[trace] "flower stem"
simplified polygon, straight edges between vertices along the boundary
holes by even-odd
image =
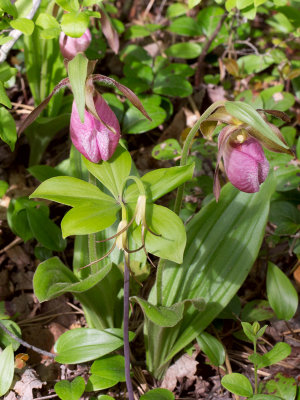
[[[254,364],[254,372],[255,384],[254,393],[256,396],[258,389],[258,376],[257,371],[258,369],[256,361]],[[253,342],[254,346],[254,354],[257,354],[256,341],[256,340]]]
[[[129,256],[124,254],[124,301],[123,299],[124,305],[123,327],[124,345],[125,369],[126,387],[127,385],[128,396],[129,400],[134,400],[133,389],[130,374],[130,358],[129,335],[129,291],[130,273],[127,262],[126,258],[129,261]]]
[[[200,124],[212,113],[219,107],[224,105],[225,101],[221,100],[223,101],[218,101],[214,103],[204,112],[196,123],[190,131],[184,143],[180,164],[180,166],[185,166],[187,163],[188,153],[191,146],[191,144],[196,134],[200,127]],[[180,211],[181,207],[184,189],[184,185],[182,185],[178,188],[174,207],[174,211],[178,216]]]
[[[96,239],[96,235],[94,234],[89,234],[88,237],[88,241],[89,259],[89,263],[93,263],[97,258]],[[91,265],[91,272],[92,274],[97,272],[98,268],[98,263],[96,263]],[[89,182],[92,184],[96,185],[96,179],[90,172],[89,174]]]
[[[163,276],[163,272],[165,264],[165,260],[164,259],[160,259],[157,267],[156,278],[156,305],[160,306],[161,304],[162,306],[163,296],[163,284],[162,280]]]

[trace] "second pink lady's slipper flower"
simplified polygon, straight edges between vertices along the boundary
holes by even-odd
[[[264,182],[267,177],[269,170],[269,165],[261,145],[256,138],[250,137],[247,133],[242,131],[235,134],[230,134],[226,136],[226,127],[220,132],[218,140],[219,148],[223,145],[223,158],[225,171],[230,182],[239,190],[248,193],[253,193],[258,192],[260,188],[260,184]]]
[[[226,124],[220,131],[218,139],[218,147],[217,164],[214,179],[214,194],[217,201],[219,197],[221,189],[218,176],[220,162],[222,158],[224,162],[224,168],[229,181],[239,190],[248,193],[253,193],[258,192],[262,183],[266,180],[269,170],[269,164],[265,156],[262,145],[272,151],[293,154],[289,149],[277,127],[267,121],[264,113],[268,113],[287,121],[288,119],[287,115],[279,111],[271,110],[255,110],[246,103],[227,101],[218,107],[200,124],[200,128],[204,136],[210,137],[218,124]]]
[[[72,142],[79,152],[85,156],[91,162],[97,163],[101,160],[106,161],[112,156],[118,144],[120,137],[120,129],[118,121],[115,115],[105,101],[98,92],[95,92],[94,101],[95,109],[101,120],[99,120],[85,109],[84,118],[84,123],[81,122],[77,109],[75,101],[73,103],[70,124],[70,134]]]
[[[61,32],[59,39],[59,43],[61,52],[64,58],[71,60],[75,57],[77,53],[82,52],[84,52],[89,46],[91,42],[92,38],[90,30],[87,28],[85,32],[82,36],[78,38],[74,38],[66,35],[65,34],[64,32]]]

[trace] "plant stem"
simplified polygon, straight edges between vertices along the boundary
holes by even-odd
[[[89,234],[88,237],[89,260],[90,264],[91,263],[97,259],[96,239],[96,235],[94,234]],[[94,263],[96,264],[91,265],[91,272],[92,274],[97,272],[98,268],[98,263]],[[89,181],[90,183],[95,185],[96,183],[96,179],[90,172],[89,175]]]
[[[134,400],[133,389],[130,374],[130,358],[129,335],[129,290],[130,272],[127,263],[127,257],[124,253],[124,301],[123,299],[124,305],[123,327],[124,345],[125,369],[126,387],[127,385],[128,396],[129,400]],[[129,254],[128,256],[128,263],[129,261]]]
[[[215,111],[215,109],[223,105],[224,105],[225,101],[221,100],[223,101],[218,101],[214,103],[204,112],[196,123],[190,131],[186,139],[183,147],[181,159],[180,164],[180,166],[185,166],[187,163],[187,159],[189,150],[192,142],[196,134],[200,127],[200,125],[211,113]],[[174,211],[178,216],[180,211],[181,207],[184,189],[184,185],[182,185],[178,188],[177,192],[174,209]]]
[[[258,388],[258,376],[257,372],[258,368],[257,369],[257,364],[255,361],[254,366],[254,373],[255,383],[254,394],[257,394]],[[253,342],[254,346],[254,354],[257,354],[256,341],[256,340]]]

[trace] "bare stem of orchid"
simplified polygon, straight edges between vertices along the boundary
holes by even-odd
[[[125,373],[126,383],[128,394],[129,400],[134,400],[133,389],[130,374],[130,358],[129,335],[129,291],[130,273],[128,265],[129,263],[129,256],[124,253],[124,301],[123,299],[124,305],[123,329],[124,341],[124,346],[125,368]]]

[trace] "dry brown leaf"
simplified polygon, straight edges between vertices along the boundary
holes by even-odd
[[[30,259],[27,253],[25,253],[22,247],[18,246],[14,246],[13,248],[7,250],[6,252],[11,261],[16,264],[19,268],[24,268],[24,266],[26,266],[30,264]],[[22,277],[19,278],[23,280],[24,279],[23,275]],[[32,287],[32,284],[31,286],[29,289],[33,288]],[[31,279],[32,279],[32,277],[28,278]]]
[[[22,400],[34,400],[33,393],[32,394],[33,389],[41,389],[44,383],[39,379],[36,373],[33,369],[29,368],[23,372],[23,373],[20,380],[16,383],[13,389],[17,394],[21,396]]]
[[[173,391],[175,388],[178,380],[185,378],[191,381],[191,384],[196,378],[196,373],[198,362],[192,357],[186,354],[185,354],[177,360],[171,367],[169,367],[163,380],[160,387]]]

